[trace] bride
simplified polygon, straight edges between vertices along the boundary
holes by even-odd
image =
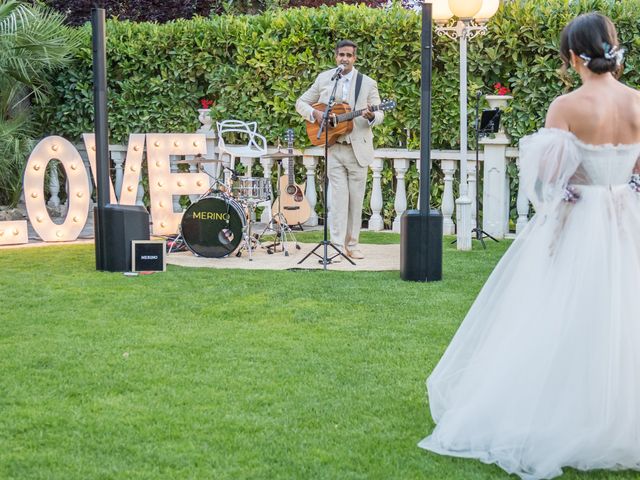
[[[563,465],[579,469],[640,469],[640,302],[640,238],[640,94],[615,79],[621,68],[623,50],[619,46],[615,27],[607,17],[593,12],[575,18],[562,31],[560,53],[564,64],[577,70],[583,86],[554,100],[547,113],[546,127],[520,141],[521,183],[537,213],[495,268],[427,383],[430,408],[437,427],[418,446],[440,454],[476,458],[527,479],[547,479],[561,475]]]

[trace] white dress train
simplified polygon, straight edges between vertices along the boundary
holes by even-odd
[[[581,469],[640,469],[640,196],[628,184],[640,152],[640,145],[587,145],[566,130],[544,129],[521,140],[521,183],[537,212],[493,271],[441,359],[427,381],[429,404],[437,428],[418,445],[439,454],[474,458],[494,464],[525,479],[548,479],[561,475],[563,465]],[[579,197],[572,202],[564,200],[568,184]]]

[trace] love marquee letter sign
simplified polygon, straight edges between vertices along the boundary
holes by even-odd
[[[58,136],[49,136],[40,141],[31,154],[27,162],[23,178],[24,196],[29,220],[36,233],[46,242],[60,242],[76,240],[87,222],[91,200],[90,180],[78,150],[67,140]],[[119,205],[135,205],[144,151],[146,145],[151,215],[154,235],[169,235],[177,232],[182,213],[173,211],[173,195],[201,195],[209,189],[209,177],[204,173],[172,173],[170,167],[170,155],[206,155],[206,140],[204,134],[132,134],[129,138]],[[47,165],[53,160],[58,160],[64,168],[67,178],[67,214],[62,224],[54,223],[46,208],[44,185]],[[0,245],[21,244],[28,243],[27,221],[0,221]],[[83,138],[89,161],[94,184],[96,176],[95,134],[84,134]],[[110,203],[118,203],[113,184],[110,183]]]

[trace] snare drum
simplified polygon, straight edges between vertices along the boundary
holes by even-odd
[[[192,252],[200,256],[217,258],[226,256],[234,252],[242,241],[242,237],[246,224],[245,210],[239,202],[231,198],[212,196],[203,198],[192,204],[188,207],[183,216],[180,227],[186,245]]]
[[[271,184],[269,179],[262,177],[240,177],[234,181],[232,189],[234,196],[243,201],[250,201],[257,202],[271,200]]]

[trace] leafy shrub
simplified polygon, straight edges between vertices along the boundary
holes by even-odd
[[[362,3],[371,7],[379,7],[387,4],[387,0],[330,0],[326,1],[318,0],[103,0],[100,4],[105,9],[107,18],[115,17],[120,20],[141,21],[153,21],[162,23],[178,19],[190,19],[197,15],[205,17],[212,15],[229,14],[255,14],[274,8],[314,7],[327,6],[333,6],[339,3],[352,4]],[[78,26],[91,21],[91,11],[95,4],[95,0],[44,0],[43,2],[52,8],[66,15],[69,24]]]
[[[63,16],[39,5],[34,6],[13,0],[0,1],[0,204],[16,205],[20,197],[23,171],[29,151],[33,145],[33,136],[37,129],[31,114],[31,99],[44,100],[49,90],[49,76],[69,61],[71,54],[78,46],[77,33],[64,25]]]
[[[131,132],[194,131],[198,126],[195,110],[202,96],[216,100],[213,117],[255,120],[272,144],[290,127],[295,129],[297,146],[305,146],[304,124],[293,108],[297,97],[309,87],[318,71],[334,66],[333,49],[337,39],[350,38],[358,43],[358,68],[378,80],[381,96],[393,97],[399,105],[376,130],[376,146],[419,148],[420,62],[420,14],[395,6],[387,10],[340,4],[332,8],[271,10],[257,16],[217,16],[174,21],[162,25],[111,20],[108,24],[109,115],[112,141],[123,143]],[[640,4],[637,0],[582,0],[570,3],[564,0],[508,1],[488,24],[488,34],[469,41],[469,117],[472,125],[475,93],[480,89],[489,94],[497,81],[508,86],[515,97],[503,118],[513,142],[540,127],[551,99],[578,84],[574,74],[562,79],[557,72],[561,64],[557,53],[560,29],[579,12],[599,10],[612,17],[618,28],[622,44],[628,49],[623,81],[635,87],[640,83],[639,72],[635,67],[638,61]],[[77,51],[73,65],[56,78],[56,98],[40,105],[39,115],[46,130],[74,138],[92,129],[91,52],[88,26],[83,27],[84,45]],[[458,42],[434,34],[432,147],[446,149],[459,147],[459,63]],[[407,176],[409,198],[417,199],[417,176],[410,171]],[[392,210],[392,181],[385,185],[385,210]]]

